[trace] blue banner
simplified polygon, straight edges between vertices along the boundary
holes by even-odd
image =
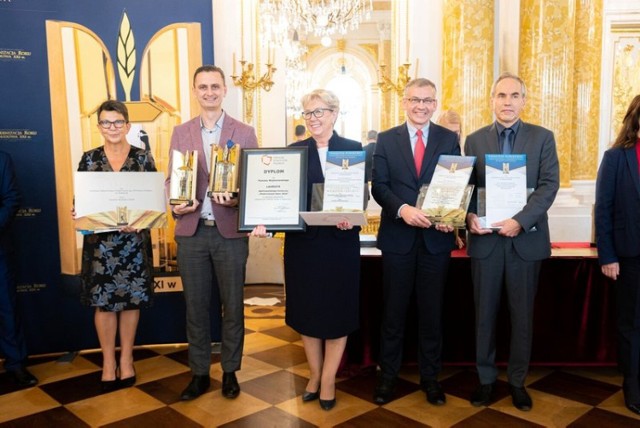
[[[183,22],[200,24],[202,63],[213,64],[212,1],[194,0],[111,0],[107,2],[95,0],[0,0],[0,100],[0,150],[10,153],[16,166],[18,182],[22,197],[22,206],[12,229],[15,246],[19,305],[26,331],[29,354],[36,354],[84,349],[99,346],[93,327],[93,309],[81,306],[78,296],[79,287],[77,278],[63,278],[61,270],[56,192],[56,179],[51,104],[51,89],[47,51],[46,21],[66,21],[87,29],[102,42],[114,62],[122,56],[118,54],[118,38],[125,12],[135,38],[135,56],[129,60],[141,65],[144,48],[159,30],[175,23]],[[184,342],[184,304],[181,292],[156,294],[154,306],[142,312],[137,344],[150,343]],[[115,98],[122,100],[128,95],[132,101],[140,100],[140,83],[131,85],[129,94],[125,94],[125,87],[114,63]],[[69,86],[68,79],[55,80],[52,85]],[[69,163],[70,171],[78,166]]]

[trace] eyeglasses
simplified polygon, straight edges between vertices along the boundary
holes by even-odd
[[[429,97],[425,98],[422,98],[413,97],[409,98],[405,98],[412,106],[416,106],[422,103],[426,105],[431,105],[435,104],[437,100]]]
[[[99,126],[103,128],[104,129],[108,129],[113,125],[114,125],[116,129],[121,129],[127,122],[124,120],[119,120],[111,121],[105,120],[101,120],[99,121],[98,122]]]
[[[312,115],[316,118],[320,118],[324,115],[325,111],[329,111],[331,112],[335,111],[333,109],[325,108],[319,108],[312,111],[308,111],[302,112],[302,115],[305,120],[309,120],[310,119]]]

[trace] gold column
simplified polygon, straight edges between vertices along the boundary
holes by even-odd
[[[524,120],[551,129],[555,135],[560,163],[560,179],[562,188],[570,186],[571,172],[571,150],[573,138],[573,103],[575,20],[576,0],[521,0],[520,18],[521,22],[520,39],[520,74],[527,86],[527,104],[523,116]]]
[[[578,0],[576,12],[574,85],[573,140],[571,158],[571,173],[570,178],[576,180],[588,180],[596,178],[598,161],[599,119],[600,99],[599,95],[600,91],[602,28],[602,0]]]
[[[462,117],[463,133],[467,134],[491,122],[492,114],[489,105],[490,91],[493,78],[494,28],[494,0],[445,0],[444,7],[443,48],[443,77],[441,102],[439,106],[441,110],[452,109],[458,112]]]

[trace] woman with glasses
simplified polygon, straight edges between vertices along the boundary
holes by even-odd
[[[306,402],[318,399],[322,409],[329,410],[335,406],[335,379],[347,341],[347,336],[359,327],[359,284],[360,262],[359,229],[345,220],[333,226],[307,226],[306,232],[286,233],[284,253],[286,292],[286,323],[301,335],[310,370],[310,377],[302,399]],[[327,151],[362,151],[361,143],[341,137],[333,130],[339,113],[339,98],[329,90],[317,89],[302,97],[303,115],[310,137],[302,141],[292,144],[292,147],[308,147],[307,193],[310,208],[313,184],[323,183]]]
[[[114,232],[84,235],[81,276],[83,287],[82,302],[95,308],[94,321],[103,356],[101,384],[103,392],[109,392],[120,388],[133,386],[137,380],[133,360],[133,346],[140,313],[139,309],[150,304],[153,289],[152,274],[153,269],[150,234],[148,230],[136,230],[128,225]],[[79,163],[78,171],[107,171],[111,172],[128,171],[157,171],[151,153],[129,145],[126,136],[131,126],[126,106],[120,102],[111,100],[103,103],[98,110],[98,128],[104,139],[104,145],[84,153]],[[115,352],[116,335],[119,331],[120,355],[117,361]]]

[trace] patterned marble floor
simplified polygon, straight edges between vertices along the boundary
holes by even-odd
[[[246,336],[242,371],[237,373],[242,392],[236,400],[224,399],[220,393],[222,375],[218,355],[213,354],[210,375],[213,383],[210,391],[192,402],[179,402],[179,394],[191,378],[187,364],[187,350],[185,344],[139,347],[135,353],[138,382],[135,387],[101,395],[99,386],[101,357],[97,352],[83,352],[70,362],[61,362],[57,356],[33,358],[29,360],[30,370],[41,380],[37,388],[17,389],[5,373],[0,373],[0,427],[176,427],[185,428],[202,426],[211,427],[403,427],[621,427],[640,426],[640,419],[626,410],[620,386],[621,380],[614,368],[574,368],[570,369],[534,368],[528,379],[528,389],[534,401],[532,412],[521,412],[512,407],[504,374],[500,377],[497,402],[486,408],[476,408],[469,405],[468,398],[477,382],[472,368],[448,367],[443,373],[442,384],[447,394],[447,405],[440,407],[430,406],[419,388],[419,377],[415,367],[405,367],[398,385],[396,399],[384,406],[375,405],[371,399],[375,381],[375,373],[361,373],[339,379],[337,386],[337,406],[329,412],[320,409],[317,402],[303,403],[301,399],[309,373],[299,336],[284,324],[284,308],[281,304],[273,307],[246,307]],[[246,294],[282,298],[282,287],[248,286]]]

